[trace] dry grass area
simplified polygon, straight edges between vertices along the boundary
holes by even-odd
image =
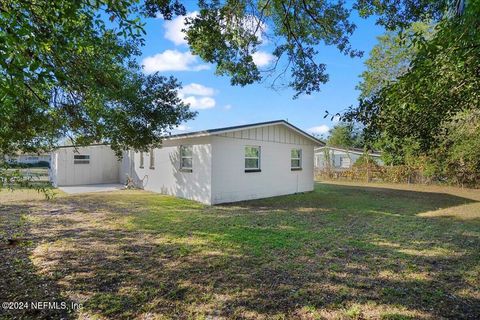
[[[0,246],[1,301],[62,301],[83,303],[81,310],[46,310],[0,311],[0,318],[21,318],[124,319],[369,319],[479,319],[480,308],[480,191],[425,186],[324,184],[318,183],[315,192],[211,207],[193,202],[141,191],[124,191],[73,196],[59,195],[54,201],[45,201],[37,194],[24,191],[0,193],[0,238],[20,240],[18,244],[9,245],[4,240]]]

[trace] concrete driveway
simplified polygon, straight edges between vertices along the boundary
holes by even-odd
[[[59,189],[68,194],[93,193],[91,192],[105,192],[112,191],[121,190],[125,187],[124,186],[123,184],[95,184],[91,185],[85,185],[71,186],[67,186],[59,187]]]

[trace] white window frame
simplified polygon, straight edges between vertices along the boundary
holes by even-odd
[[[90,164],[90,155],[84,154],[74,154],[74,156],[73,160],[74,165],[81,164]]]
[[[291,149],[290,156],[290,166],[292,171],[301,170],[302,170],[302,164],[303,166],[302,160],[302,156],[303,154],[302,149],[294,148],[295,149]],[[291,162],[295,160],[298,160],[299,162],[299,166],[297,167],[293,167]],[[297,158],[292,157],[292,152],[294,151],[299,151],[299,157]]]
[[[245,168],[245,172],[260,172],[261,170],[261,146],[257,146],[247,145],[244,148],[244,164]],[[247,159],[253,159],[258,160],[258,166],[255,168],[247,168],[246,166],[246,162],[245,160],[249,160]],[[246,153],[247,149],[248,148],[253,148],[258,149],[258,157],[247,157]]]
[[[193,146],[191,145],[180,145],[180,170],[183,171],[188,172],[192,172],[193,170]],[[190,148],[191,150],[191,155],[189,156],[184,156],[182,151],[187,148]],[[191,166],[189,167],[184,166],[183,163],[183,159],[190,159]]]
[[[352,165],[352,159],[348,156],[341,156],[340,159],[340,168],[347,169],[351,167]],[[344,163],[347,159],[348,161],[348,166],[345,166]]]
[[[149,168],[151,169],[155,169],[155,158],[154,149],[152,149],[154,148],[150,149],[150,157],[149,162],[150,160],[150,164]]]
[[[142,151],[141,150],[139,154],[140,158],[139,168],[144,168],[144,152]]]

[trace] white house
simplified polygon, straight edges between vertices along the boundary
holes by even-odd
[[[351,168],[361,155],[365,154],[364,150],[355,148],[342,148],[323,146],[315,149],[315,169],[324,170],[328,167],[332,170],[345,170]],[[384,164],[381,158],[381,153],[377,152],[369,152],[367,153],[379,166]]]
[[[216,129],[169,136],[162,139],[162,147],[145,152],[126,151],[120,162],[109,147],[105,145],[88,146],[77,150],[72,147],[59,148],[52,157],[52,181],[55,186],[120,182],[125,183],[128,176],[140,187],[147,190],[194,200],[207,204],[213,204],[246,200],[303,192],[312,191],[314,186],[313,175],[314,147],[323,146],[322,142],[289,123],[282,120]]]

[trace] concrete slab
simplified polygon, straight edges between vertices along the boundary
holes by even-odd
[[[91,185],[85,185],[71,186],[67,186],[59,187],[59,189],[68,194],[78,194],[82,193],[101,192],[105,192],[112,191],[121,190],[125,187],[124,186],[123,184],[95,184]]]

